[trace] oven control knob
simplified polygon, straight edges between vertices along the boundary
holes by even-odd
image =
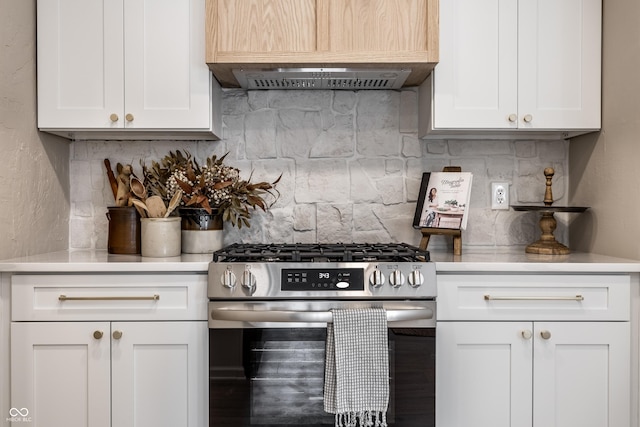
[[[389,277],[389,281],[392,287],[397,288],[401,286],[405,283],[405,277],[402,273],[402,272],[398,270],[394,270]]]
[[[221,278],[221,282],[223,286],[227,288],[231,288],[235,287],[236,283],[236,277],[232,270],[227,270],[222,274]]]
[[[382,272],[376,269],[372,273],[369,279],[370,284],[372,287],[377,288],[383,285],[384,283],[384,276]]]
[[[242,286],[247,289],[253,289],[256,285],[256,278],[254,274],[248,270],[243,271],[242,282]]]
[[[408,279],[409,283],[412,287],[416,288],[420,286],[424,283],[424,277],[422,273],[418,270],[413,270],[410,274]]]

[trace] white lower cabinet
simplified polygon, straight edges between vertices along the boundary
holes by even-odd
[[[438,300],[446,298],[447,303],[438,305],[437,341],[436,404],[437,427],[622,427],[630,426],[630,355],[629,276],[558,276],[452,275],[438,278]],[[597,321],[589,321],[591,316],[598,317]]]
[[[112,373],[112,426],[146,426],[150,427],[167,426],[203,427],[208,424],[208,367],[208,327],[207,322],[172,322],[112,323]]]
[[[585,427],[608,426],[628,426],[630,422],[630,322],[570,322],[540,323],[534,322],[534,356],[533,360],[534,384],[534,403],[533,422],[534,427],[565,426],[581,426]]]
[[[89,426],[93,427],[160,426],[205,426],[206,401],[202,402],[203,389],[207,384],[206,368],[207,322],[54,322],[36,323],[26,322],[12,324],[11,342],[12,368],[12,407],[28,409],[33,426]]]
[[[203,427],[208,425],[208,328],[206,320],[201,319],[206,299],[201,304],[192,298],[206,291],[206,276],[173,275],[151,276],[84,276],[76,275],[42,276],[14,276],[12,301],[15,313],[11,328],[11,406],[26,412],[31,427]],[[34,317],[44,317],[43,321],[14,321]],[[51,309],[52,301],[58,301],[58,315]],[[132,293],[127,291],[126,283],[136,283]],[[169,306],[175,311],[171,316],[162,314]],[[115,319],[102,321],[91,319],[96,316]],[[185,319],[162,320],[173,316]],[[74,319],[88,317],[85,322]],[[189,298],[181,289],[188,289]],[[55,321],[57,316],[67,321]],[[152,293],[153,299],[145,298]]]
[[[526,323],[439,322],[436,329],[436,390],[436,427],[453,427],[472,426],[477,427],[530,426],[532,417],[532,344],[518,336],[517,330],[531,329],[531,325]]]
[[[437,327],[437,427],[492,427],[523,426],[546,427],[579,426],[584,427],[629,426],[629,322],[594,323],[568,322],[440,322]],[[541,337],[543,332],[550,334],[548,339]]]
[[[109,322],[28,323],[12,323],[11,328],[11,405],[15,408],[24,408],[33,426],[74,426],[111,427],[111,384]],[[94,338],[94,331],[103,331],[104,335],[101,339]]]

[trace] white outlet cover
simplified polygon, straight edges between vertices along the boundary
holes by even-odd
[[[491,185],[491,210],[509,210],[509,183],[505,182],[493,182]]]

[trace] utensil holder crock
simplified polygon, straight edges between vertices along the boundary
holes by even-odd
[[[141,235],[140,216],[134,207],[107,207],[108,211],[106,215],[109,221],[108,226],[108,238],[107,247],[110,254],[141,254]]]
[[[143,257],[172,257],[181,255],[181,217],[169,217],[167,218],[141,218],[141,253]]]

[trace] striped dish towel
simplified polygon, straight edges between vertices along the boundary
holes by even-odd
[[[381,308],[363,308],[356,309],[332,310],[333,322],[328,324],[327,331],[324,394],[324,411],[335,414],[335,427],[373,426],[387,427],[386,414],[389,398],[389,361],[386,311]]]

